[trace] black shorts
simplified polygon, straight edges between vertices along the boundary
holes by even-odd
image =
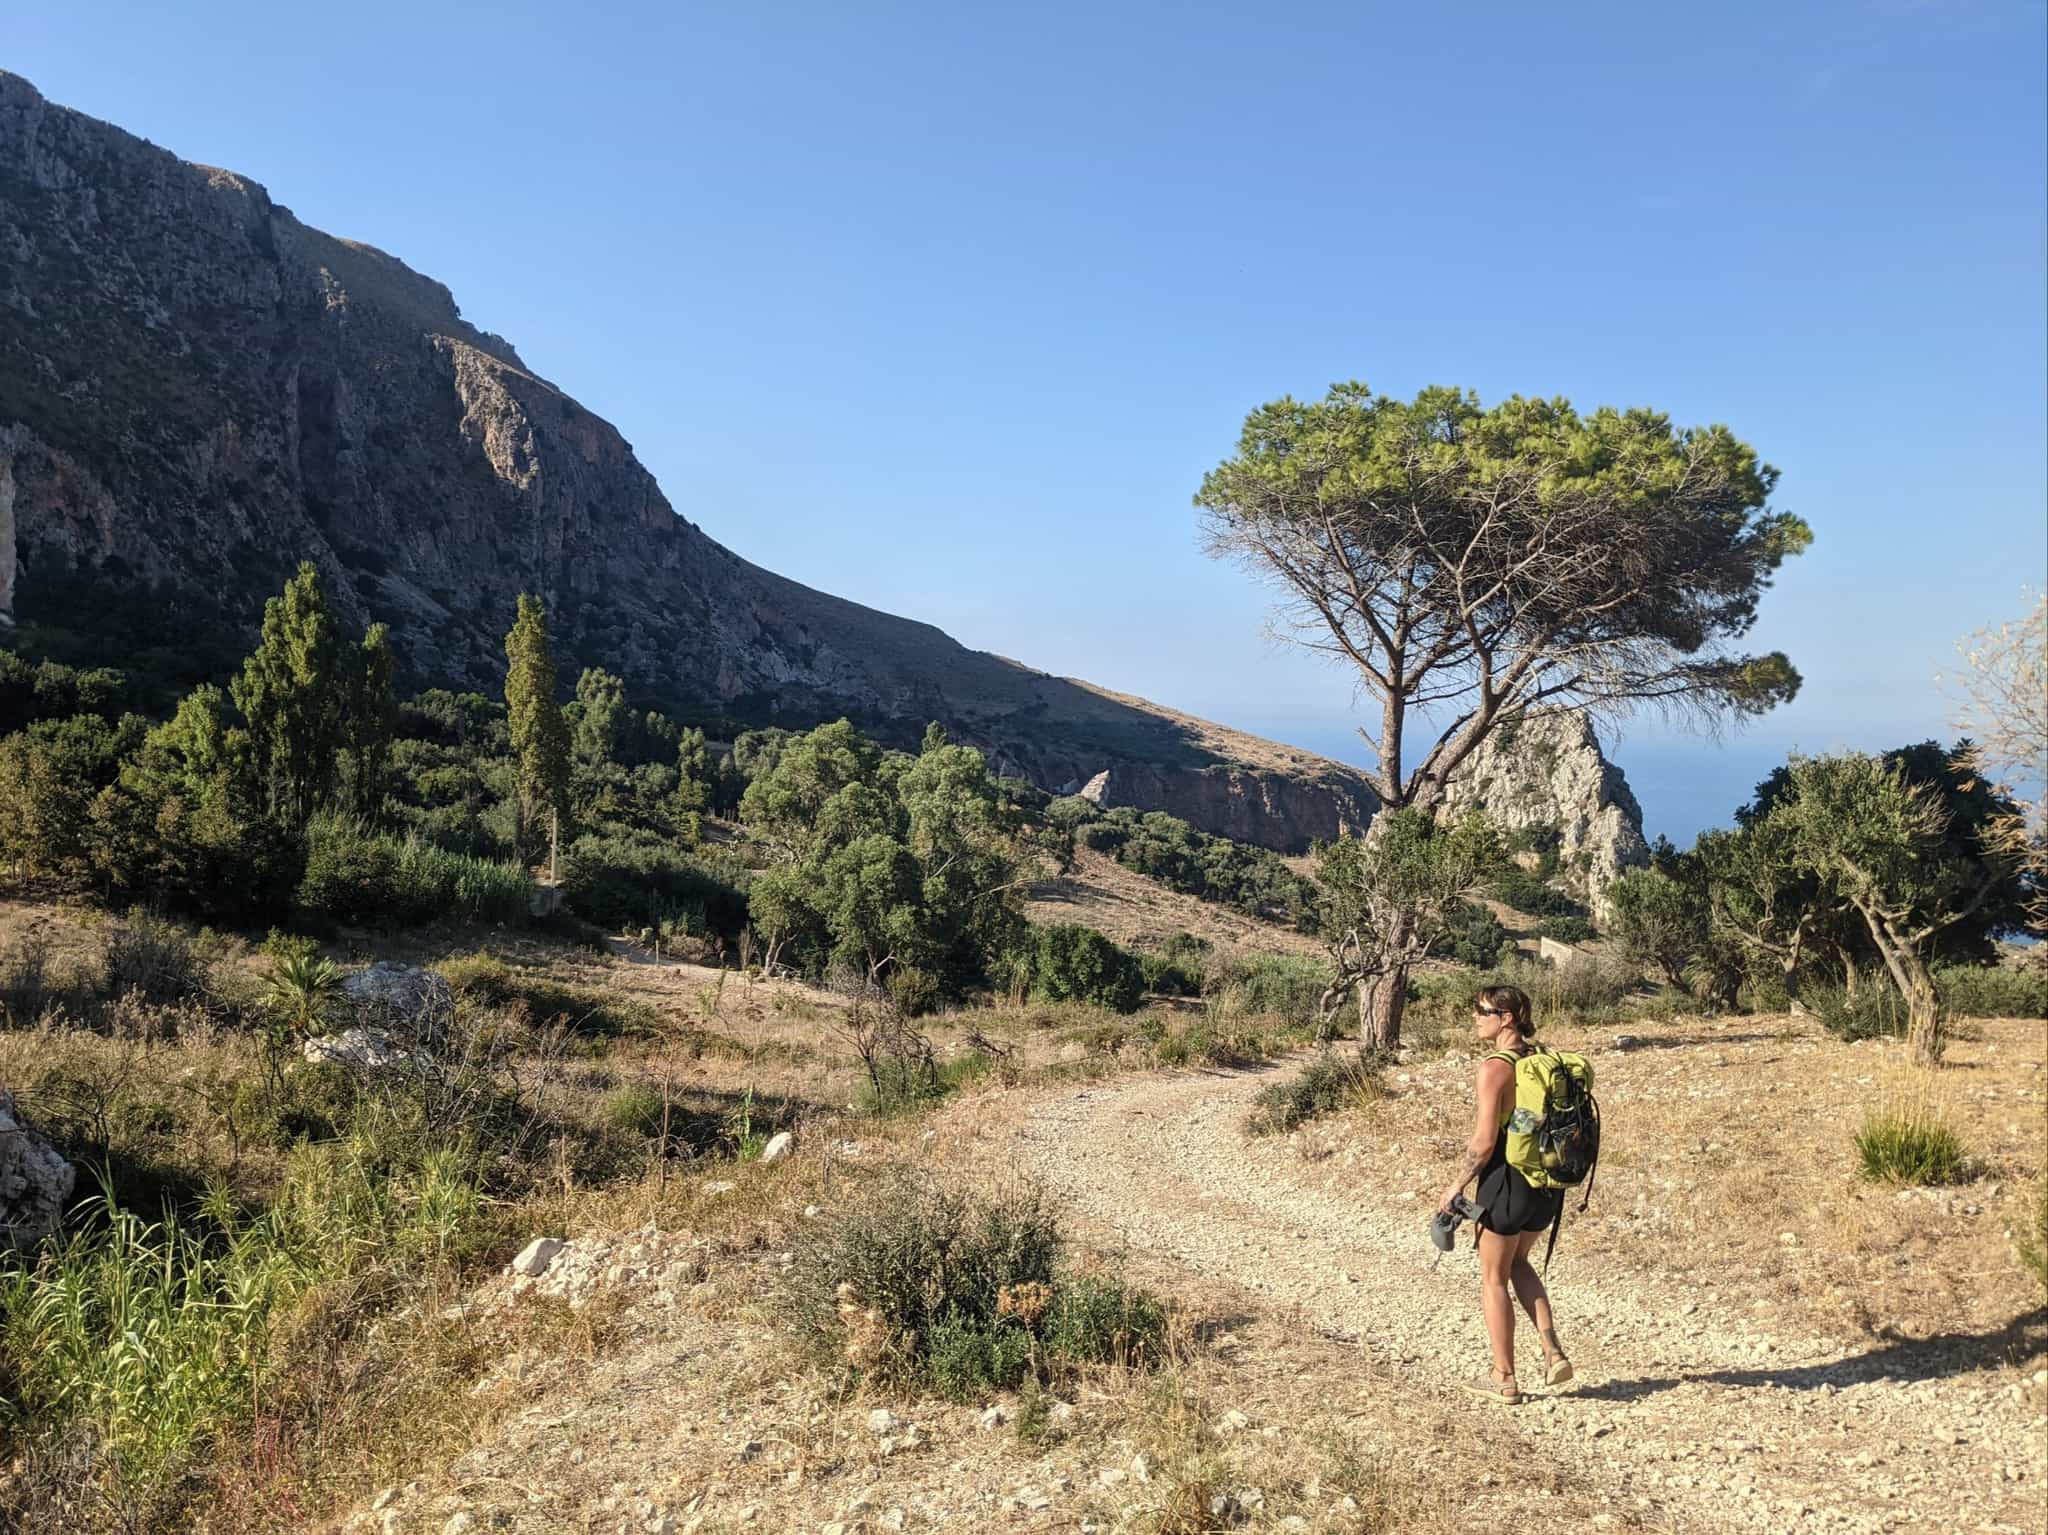
[[[1563,1202],[1563,1189],[1534,1189],[1519,1172],[1504,1161],[1482,1172],[1476,1192],[1476,1200],[1483,1212],[1477,1223],[1484,1228],[1505,1235],[1547,1230],[1556,1218]]]

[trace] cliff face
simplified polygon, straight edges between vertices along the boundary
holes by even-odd
[[[1624,871],[1649,862],[1640,809],[1620,769],[1606,760],[1587,716],[1575,710],[1540,714],[1497,730],[1462,766],[1450,785],[1443,813],[1452,814],[1478,806],[1505,832],[1552,826],[1559,832],[1559,854],[1567,878],[1603,922],[1612,914],[1605,893]]]
[[[1344,831],[1362,831],[1377,806],[1373,795],[1346,782],[1304,783],[1290,778],[1226,768],[1194,773],[1165,771],[1140,765],[1104,769],[1082,785],[1062,785],[1103,806],[1163,812],[1218,835],[1299,851],[1315,840],[1332,840]],[[1284,828],[1285,837],[1265,844],[1258,833],[1265,827]]]
[[[449,290],[378,250],[308,228],[256,184],[230,172],[190,164],[119,129],[47,102],[23,79],[0,71],[0,617],[178,655],[195,673],[220,669],[253,638],[263,604],[301,558],[313,560],[350,625],[389,621],[407,682],[496,691],[516,593],[543,597],[566,675],[600,664],[625,676],[633,695],[692,719],[803,725],[844,714],[888,740],[911,741],[930,718],[1049,789],[1110,771],[1119,801],[1167,809],[1205,828],[1290,852],[1369,815],[1372,797],[1350,769],[962,647],[935,629],[811,591],[740,560],[675,512],[617,431],[525,366],[512,345],[463,321]]]

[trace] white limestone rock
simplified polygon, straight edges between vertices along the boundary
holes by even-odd
[[[55,1228],[76,1186],[76,1169],[38,1132],[22,1122],[10,1093],[0,1088],[0,1240],[20,1247],[32,1244]]]

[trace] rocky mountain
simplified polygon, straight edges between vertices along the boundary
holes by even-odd
[[[46,101],[26,80],[0,70],[0,617],[122,665],[143,657],[187,682],[224,674],[253,639],[264,602],[302,558],[314,560],[350,626],[389,622],[408,683],[497,691],[515,595],[528,590],[544,598],[565,676],[598,664],[624,675],[633,699],[712,726],[808,725],[844,714],[881,738],[909,745],[932,718],[1043,788],[1176,815],[1202,829],[1289,853],[1367,822],[1378,803],[1360,774],[1341,764],[963,646],[936,629],[808,589],[739,558],[674,510],[617,430],[527,367],[510,342],[466,323],[448,289],[380,250],[310,228],[244,176],[187,162],[116,127]],[[1618,774],[1572,726],[1529,725],[1518,749],[1491,747],[1465,781],[1513,826],[1529,815],[1561,826],[1568,855],[1586,851],[1596,888],[1641,851],[1640,817]],[[1555,736],[1556,770],[1537,771],[1532,751]]]
[[[1581,711],[1563,710],[1538,714],[1496,729],[1450,782],[1443,814],[1481,807],[1506,832],[1555,828],[1563,874],[1603,922],[1611,915],[1606,891],[1627,869],[1648,864],[1648,847],[1642,832],[1642,812],[1620,769],[1606,759],[1588,718]]]
[[[263,603],[301,558],[316,562],[350,625],[390,622],[407,682],[496,691],[516,593],[544,598],[566,676],[593,664],[621,673],[635,698],[705,724],[808,724],[845,714],[883,738],[908,743],[935,717],[1014,772],[1057,790],[1109,773],[1111,801],[1170,811],[1201,827],[1290,852],[1369,818],[1375,801],[1352,769],[959,645],[936,629],[810,590],[736,557],[675,511],[615,429],[527,367],[509,342],[466,323],[448,289],[380,250],[311,229],[246,177],[186,162],[120,129],[46,101],[26,80],[0,71],[0,617],[124,659],[150,655],[191,678],[223,672],[253,637]]]

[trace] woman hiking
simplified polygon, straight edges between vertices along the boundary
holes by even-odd
[[[1475,1127],[1458,1175],[1442,1194],[1439,1208],[1446,1212],[1475,1176],[1479,1179],[1475,1199],[1482,1212],[1477,1221],[1482,1313],[1491,1348],[1492,1369],[1465,1386],[1477,1395],[1511,1405],[1521,1402],[1514,1366],[1515,1317],[1510,1285],[1539,1333],[1545,1354],[1547,1383],[1556,1386],[1572,1379],[1572,1367],[1558,1340],[1548,1293],[1529,1257],[1531,1249],[1560,1213],[1563,1189],[1534,1189],[1506,1159],[1506,1129],[1515,1104],[1515,1062],[1531,1050],[1534,1031],[1529,996],[1517,987],[1483,987],[1475,1002],[1474,1035],[1490,1048],[1477,1067]]]

